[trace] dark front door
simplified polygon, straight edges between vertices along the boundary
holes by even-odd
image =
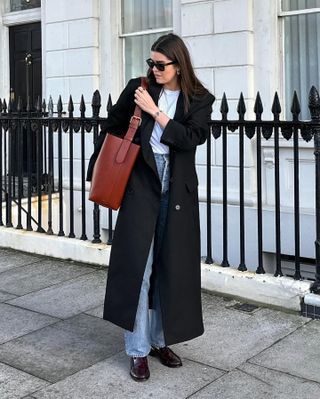
[[[10,53],[10,85],[11,97],[17,102],[19,95],[23,102],[24,109],[29,95],[30,96],[31,106],[34,109],[38,96],[42,97],[42,84],[41,61],[41,22],[10,27],[9,31]]]
[[[22,103],[22,111],[26,111],[27,101],[29,100],[31,111],[35,111],[38,96],[42,100],[42,80],[41,57],[41,22],[10,27],[9,33],[10,53],[10,87],[11,97],[14,111],[20,96]],[[35,175],[37,160],[37,141],[35,133],[29,133],[24,129],[23,134],[19,136],[16,131],[12,132],[12,153],[13,159],[17,159],[18,155],[18,140],[21,140],[23,173],[26,174],[28,170],[28,162],[31,167],[31,173]],[[17,175],[16,164],[13,164],[12,173]],[[27,140],[27,134],[31,134],[29,140]]]

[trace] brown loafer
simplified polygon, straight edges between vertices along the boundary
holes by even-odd
[[[151,347],[151,350],[149,354],[150,356],[157,357],[159,358],[162,364],[168,367],[178,367],[182,366],[182,362],[179,356],[174,353],[168,346],[161,348]]]
[[[131,357],[130,360],[130,376],[136,381],[146,381],[150,376],[150,372],[149,370],[147,357]]]

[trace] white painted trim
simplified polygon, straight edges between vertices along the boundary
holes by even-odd
[[[41,0],[41,57],[42,67],[41,65],[42,71],[41,69],[42,77],[42,99],[46,99],[47,102],[47,90],[46,83],[47,79],[46,62],[46,53],[47,55],[46,48],[46,4],[45,0]]]
[[[37,8],[33,9],[20,11],[17,11],[4,14],[2,18],[3,25],[8,26],[12,26],[19,25],[27,23],[37,22],[41,21],[41,8]]]
[[[245,300],[295,311],[300,311],[300,306],[302,298],[310,292],[311,282],[295,280],[287,277],[275,277],[270,274],[257,274],[249,271],[243,272],[230,268],[225,268],[215,265],[208,265],[203,262],[201,266],[202,280],[202,288],[209,291],[221,294],[240,298]]]
[[[280,93],[280,98],[284,99],[283,100],[283,116],[286,109],[286,103],[287,99],[285,97],[285,92],[286,94],[285,87],[285,46],[284,23],[285,23],[284,19],[279,18],[280,16],[279,14],[278,16],[278,33],[279,63],[279,75],[278,77],[279,81],[278,85]]]
[[[2,47],[1,51],[2,53],[1,62],[2,74],[0,77],[1,81],[0,82],[0,97],[5,98],[8,102],[10,94],[10,65],[9,42],[9,28],[6,26],[0,26],[1,31],[0,34],[0,39],[2,36]]]
[[[173,29],[172,27],[168,27],[166,28],[150,29],[141,31],[137,31],[130,33],[122,33],[118,36],[121,38],[124,38],[138,36],[152,34],[165,32],[172,31]]]
[[[304,296],[304,302],[305,304],[315,306],[320,307],[320,295],[318,295],[311,293],[309,293]]]
[[[122,57],[122,41],[119,37],[121,19],[120,16],[120,2],[115,2],[111,0],[100,2],[99,35],[100,75],[100,89],[103,100],[103,104],[106,104],[107,98],[110,92],[114,104],[123,88]],[[105,116],[105,105],[101,115]]]
[[[93,244],[89,241],[83,241],[66,237],[59,237],[55,235],[50,236],[42,233],[34,232],[28,232],[24,230],[17,230],[13,228],[0,227],[0,239],[1,247],[9,248],[21,251],[62,259],[68,259],[89,264],[104,266],[108,266],[111,246],[104,244]]]
[[[311,8],[313,9],[308,9],[292,11],[288,11],[284,12],[284,11],[279,12],[279,17],[288,17],[293,16],[310,14],[315,13],[320,13],[320,8]]]
[[[30,23],[41,22],[43,15],[43,7],[20,11],[10,12],[3,14],[2,19],[2,33],[3,53],[1,61],[1,66],[3,69],[3,74],[1,78],[0,87],[0,94],[7,99],[9,99],[10,91],[10,65],[9,42],[9,27],[14,26]],[[43,95],[45,92],[45,68],[44,63],[45,61],[43,56],[44,52],[45,38],[43,34],[43,28],[42,30],[42,85]],[[43,5],[46,3],[42,0]]]
[[[172,0],[172,14],[173,30],[176,34],[181,35],[181,0]]]

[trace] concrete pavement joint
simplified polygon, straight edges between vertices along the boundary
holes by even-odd
[[[265,366],[265,365],[258,364],[250,360],[248,363],[263,368],[267,370],[273,371],[281,374],[288,375],[288,376],[302,380],[304,381],[302,382],[310,382],[315,383],[319,386],[320,386],[320,382],[312,379],[308,379],[291,373]],[[239,370],[242,371],[244,370]],[[253,377],[255,376],[250,376]],[[247,372],[246,374],[248,374]]]
[[[275,341],[270,345],[258,353],[247,359],[246,360],[243,364],[246,362],[248,362],[252,363],[251,360],[256,357],[260,355],[284,339],[288,337],[297,331],[301,328],[308,324],[313,320],[311,318],[310,320],[306,320],[302,325],[297,327],[296,329],[292,331]]]
[[[190,395],[185,398],[186,399],[192,398],[192,397],[206,388],[226,375],[230,373],[230,371],[228,371],[226,372],[220,376],[216,378],[210,382],[206,384],[202,387],[194,392]]]
[[[13,294],[2,289],[1,288],[0,293],[1,293],[15,296],[16,297],[20,297],[18,295],[14,294]],[[1,272],[0,275],[1,277]]]
[[[209,365],[205,363],[199,361],[186,357],[184,357],[184,359],[195,363],[203,366],[218,370],[224,373],[227,373],[231,370],[226,370],[215,366]]]
[[[262,382],[262,383],[267,385],[268,386],[272,387],[272,385],[252,374],[251,374],[248,372],[244,370],[239,368],[240,367],[236,367],[235,370],[239,370],[238,371],[243,373],[257,380],[258,381]],[[246,363],[242,363],[244,364],[248,363],[253,364],[249,362],[244,362]],[[267,368],[263,366],[259,366],[265,368],[266,370]]]
[[[53,316],[49,314],[45,313],[30,309],[14,304],[11,304],[7,302],[2,302],[2,303],[19,309],[30,312],[44,316],[50,317],[53,319],[57,319],[57,321],[49,325],[55,324],[57,322],[63,321],[69,319],[63,319],[56,316]],[[42,327],[38,330],[40,330],[44,327]],[[34,331],[39,331],[37,330],[36,330]]]
[[[52,384],[52,382],[40,377],[36,375],[31,373],[32,372],[28,372],[23,369],[18,367],[19,366],[13,366],[5,361],[1,359],[0,360],[0,364],[3,364],[16,370],[18,370],[26,374],[36,378],[39,380],[41,380],[47,382],[49,384],[51,384],[47,386],[53,385]],[[30,395],[26,395],[27,397]],[[35,390],[33,393],[36,392]],[[42,387],[41,389],[43,389]]]
[[[10,292],[7,293],[11,295],[16,295],[17,298],[21,298],[28,295],[40,292],[48,288],[51,288],[56,286],[66,284],[64,283],[69,282],[83,276],[87,276],[95,273],[95,271],[91,271],[82,274],[75,277],[70,278],[66,278],[65,280],[46,286],[40,289],[36,289],[27,293],[22,295],[18,295]],[[13,299],[8,300],[9,301]],[[1,273],[0,275],[1,277]],[[5,303],[7,303],[6,301]]]
[[[43,260],[41,259],[33,261],[32,262],[26,263],[20,266],[16,266],[10,267],[11,268],[0,272],[0,276],[3,273],[5,273],[9,271],[18,269],[23,268],[26,266],[32,265],[38,263],[39,263]]]

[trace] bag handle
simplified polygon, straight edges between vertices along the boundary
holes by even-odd
[[[137,104],[135,107],[134,113],[131,118],[130,121],[128,129],[123,139],[123,140],[116,157],[116,163],[120,163],[124,162],[125,158],[138,127],[140,126],[141,122],[141,109]],[[148,85],[147,78],[146,77],[141,77],[141,85],[144,89],[148,89]]]
[[[125,141],[126,140],[132,141],[136,132],[137,128],[141,125],[141,109],[137,104],[135,107],[134,113],[131,118],[130,121],[128,129],[124,137]],[[144,89],[148,89],[148,85],[147,78],[146,77],[141,77],[141,85]]]

